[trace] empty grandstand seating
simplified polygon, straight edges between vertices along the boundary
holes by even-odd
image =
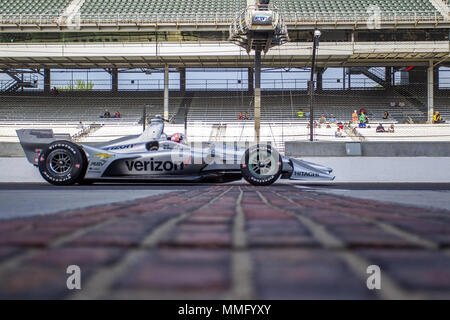
[[[70,0],[0,0],[0,14],[14,14],[35,15],[44,14],[53,15],[51,14],[59,15],[62,11],[70,2]]]
[[[402,122],[411,115],[421,115],[422,119],[425,115],[423,111],[419,110],[404,98],[391,92],[372,90],[352,91],[326,91],[315,96],[314,118],[318,120],[323,113],[327,119],[332,113],[338,121],[346,122],[350,121],[353,110],[364,108],[368,111],[368,116],[374,121],[382,120],[384,111],[388,111],[390,115],[390,121],[397,122]],[[253,106],[251,97],[237,94],[224,96],[219,93],[214,94],[196,93],[191,103],[188,114],[188,121],[211,123],[235,122],[240,112],[248,112],[251,121],[253,118]],[[301,109],[306,112],[309,108],[309,97],[305,93],[293,92],[263,92],[262,98],[261,117],[261,122],[286,122],[295,121],[306,122],[308,118],[298,118],[297,111]],[[397,106],[391,109],[390,105],[391,100],[397,102]],[[398,106],[399,101],[404,102],[404,106]]]
[[[116,121],[118,119],[103,119],[99,117],[107,110],[113,115],[117,109],[121,114],[119,121],[137,122],[142,118],[144,106],[147,106],[147,115],[163,114],[162,98],[148,97],[129,98],[125,97],[62,97],[40,97],[12,96],[10,97],[2,97],[0,108],[0,121],[51,121],[74,122],[84,121],[85,122],[93,122]],[[181,100],[173,97],[169,106],[171,114],[177,111]]]
[[[288,1],[282,0],[274,0],[272,1],[282,12],[293,13],[297,12],[302,13],[335,13],[343,15],[350,13],[358,13],[367,14],[367,9],[372,6],[376,6],[383,12],[399,12],[399,14],[410,15],[413,11],[418,12],[422,12],[425,14],[432,15],[436,12],[436,8],[432,5],[430,1],[418,0],[292,0]]]
[[[174,0],[172,1],[158,0],[147,1],[143,0],[86,0],[81,9],[81,15],[111,14],[120,14],[165,15],[173,15],[189,13],[193,14],[200,13],[205,13],[213,15],[214,13],[221,14],[228,14],[233,17],[238,12],[246,6],[246,0],[225,0],[221,1],[203,0]]]

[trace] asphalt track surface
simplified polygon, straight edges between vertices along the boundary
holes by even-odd
[[[198,183],[184,184],[175,183],[171,184],[109,184],[103,183],[85,186],[55,186],[44,183],[0,183],[0,219],[5,219],[48,214],[69,210],[129,201],[162,194],[175,194],[197,189],[207,188],[215,184],[202,184]],[[378,201],[386,203],[402,204],[407,206],[442,209],[450,210],[450,183],[377,183],[305,184],[284,181],[269,188],[276,188],[280,185],[288,185],[307,192],[318,192],[332,194],[338,196]],[[248,185],[243,181],[221,185]]]
[[[22,183],[0,184],[0,299],[134,299],[450,299],[450,184],[313,184],[279,183],[269,187],[255,187],[245,183],[238,182],[225,184],[100,184],[85,186],[56,187],[45,183]],[[82,289],[74,292],[66,287],[68,265],[78,265],[82,271]],[[381,290],[370,290],[367,286],[367,267],[377,264],[381,271]]]

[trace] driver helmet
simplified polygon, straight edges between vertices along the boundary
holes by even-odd
[[[182,141],[182,135],[180,133],[176,133],[172,135],[171,140],[171,141],[179,143]]]

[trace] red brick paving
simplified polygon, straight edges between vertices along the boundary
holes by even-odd
[[[314,298],[324,299],[429,298],[450,298],[450,212],[387,204],[366,200],[357,200],[296,189],[291,186],[274,186],[266,188],[256,188],[251,186],[221,185],[175,194],[168,194],[122,203],[28,218],[0,221],[0,298],[54,298],[58,299],[135,297],[142,298],[219,298],[291,299]],[[71,291],[66,288],[66,267],[75,264],[82,269],[82,291]],[[382,272],[382,290],[367,290],[365,269],[371,264],[380,265]]]

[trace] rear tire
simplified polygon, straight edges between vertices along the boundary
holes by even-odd
[[[272,184],[278,180],[282,171],[282,159],[278,152],[269,145],[254,145],[245,151],[241,164],[241,172],[244,179],[251,184],[257,186],[267,186]]]
[[[71,185],[76,183],[82,181],[87,168],[87,163],[86,156],[81,148],[73,142],[67,141],[55,141],[44,148],[39,157],[38,165],[41,176],[48,182],[55,185]]]

